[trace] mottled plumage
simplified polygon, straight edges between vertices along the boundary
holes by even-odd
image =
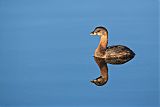
[[[125,46],[119,45],[115,45],[117,46],[111,46],[107,47],[106,51],[105,52],[104,58],[105,58],[106,63],[113,64],[123,64],[127,62],[132,59],[135,55],[135,54],[132,50]]]

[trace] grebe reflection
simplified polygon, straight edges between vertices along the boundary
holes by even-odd
[[[108,46],[107,48],[108,42],[108,32],[106,28],[102,27],[96,27],[94,31],[90,33],[92,34],[90,35],[98,35],[100,37],[100,41],[98,46],[95,51],[94,55],[94,59],[98,66],[99,66],[101,73],[100,77],[97,78],[91,81],[91,82],[96,84],[97,86],[101,86],[107,83],[108,79],[108,70],[107,63],[112,64],[123,64],[129,61],[134,58],[135,54],[132,50],[125,46],[120,45]]]

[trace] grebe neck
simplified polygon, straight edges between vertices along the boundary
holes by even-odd
[[[105,50],[108,44],[108,36],[107,35],[103,35],[102,37],[101,35],[100,41],[98,47],[99,48],[103,50],[104,48]]]
[[[107,35],[103,35],[101,36],[99,44],[95,52],[94,56],[97,57],[102,57],[106,54],[105,53],[108,43],[108,35],[106,34]]]

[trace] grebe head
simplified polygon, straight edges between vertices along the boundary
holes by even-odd
[[[107,29],[105,27],[99,26],[100,27],[96,27],[93,32],[90,33],[90,35],[99,35],[97,36],[107,35],[108,33]]]

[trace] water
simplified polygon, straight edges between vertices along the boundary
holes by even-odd
[[[67,107],[108,107],[158,107],[158,27],[158,1],[145,0],[137,1],[126,0],[90,1],[79,1],[69,0],[65,1],[59,0],[39,0],[35,1],[29,0],[25,1],[21,0],[11,1],[0,0],[0,5],[0,83],[0,107],[29,107],[27,106],[35,107]],[[109,69],[109,81],[104,87],[98,87],[90,83],[89,81],[99,76],[100,72],[98,67],[94,61],[93,55],[94,51],[97,46],[99,39],[98,37],[90,37],[89,34],[95,27],[101,25],[102,25],[108,28],[109,34],[109,45],[113,45],[120,44],[125,45],[132,49],[136,54],[135,58],[129,62],[123,65],[108,65]]]

